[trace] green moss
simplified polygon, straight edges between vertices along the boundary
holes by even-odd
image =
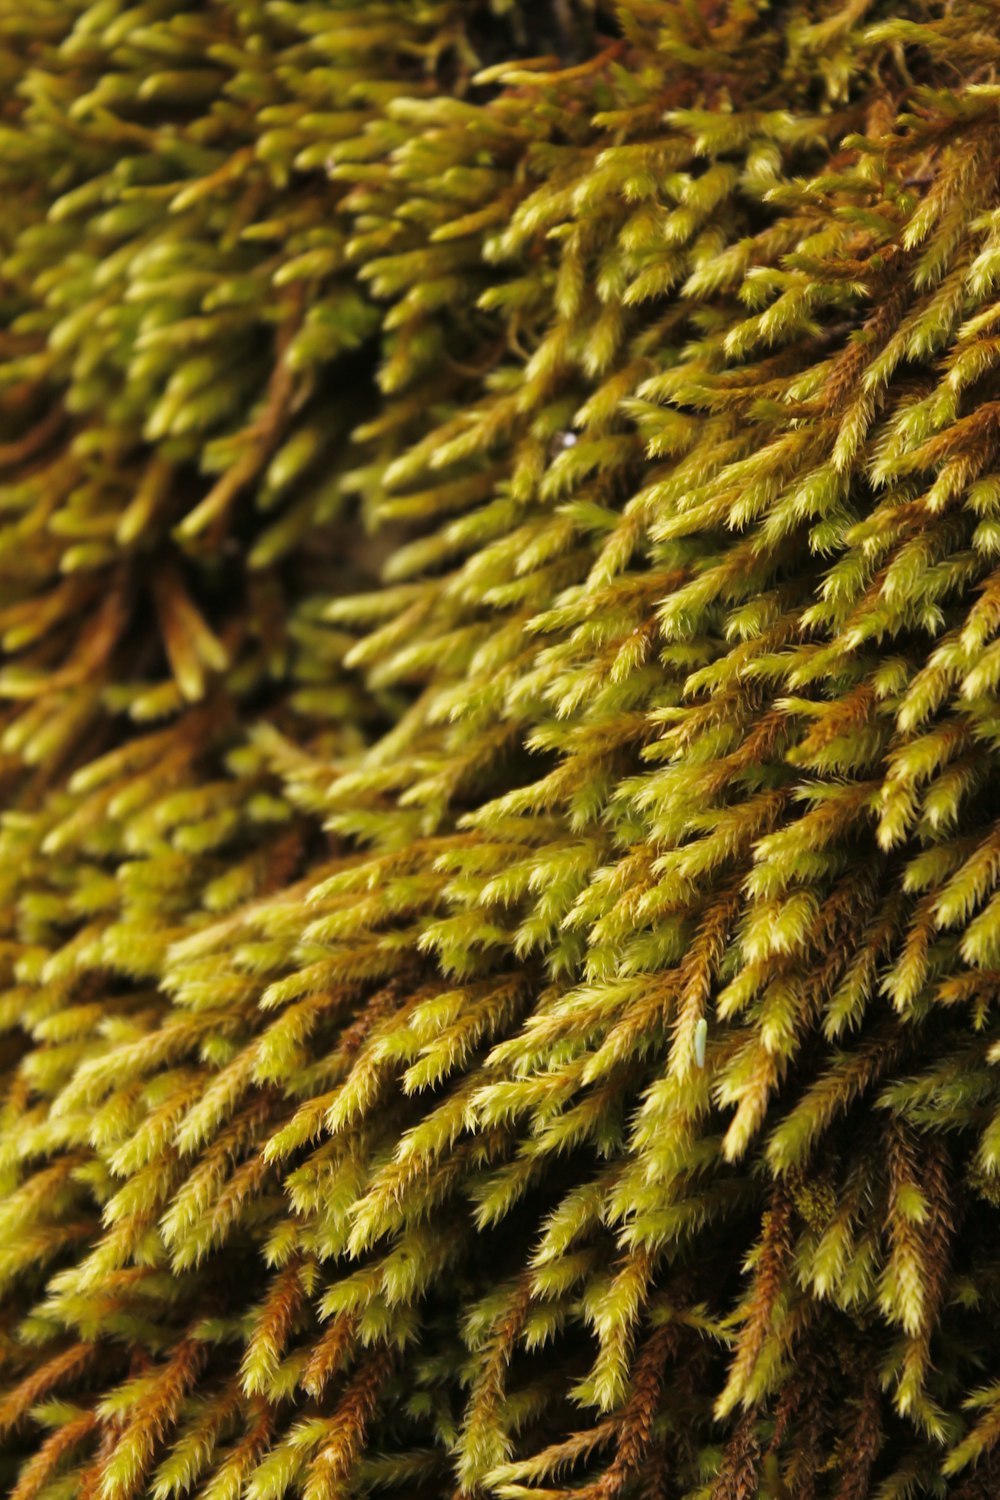
[[[673,0],[491,5],[474,0],[0,1],[0,1429],[0,1481],[16,1500],[346,1500],[382,1492],[427,1500],[789,1500],[989,1499],[1000,1490],[998,974],[1000,970],[1000,483],[997,7],[986,3],[696,4]]]

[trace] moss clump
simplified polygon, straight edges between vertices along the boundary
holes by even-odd
[[[15,1500],[338,1500],[385,1493],[425,1500],[891,1500],[1000,1493],[1000,1256],[1000,1018],[1000,300],[1000,46],[995,5],[651,0],[505,5],[465,0],[0,1],[0,797],[0,1480]]]

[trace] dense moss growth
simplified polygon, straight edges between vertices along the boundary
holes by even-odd
[[[1000,327],[1000,6],[975,0],[606,0],[204,0],[0,0],[0,1488],[18,1500],[349,1500],[374,1493],[416,1500],[886,1500],[1000,1495]]]

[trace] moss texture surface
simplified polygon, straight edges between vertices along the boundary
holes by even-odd
[[[1000,1496],[1000,8],[994,2],[759,0],[483,0],[0,0],[0,1489],[19,1500],[896,1500]]]

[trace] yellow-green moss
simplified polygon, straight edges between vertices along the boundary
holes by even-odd
[[[0,1],[0,1484],[17,1500],[344,1500],[384,1492],[418,1500],[879,1500],[1000,1493],[999,1433],[1000,971],[1000,301],[1000,10],[994,3],[524,0]]]

